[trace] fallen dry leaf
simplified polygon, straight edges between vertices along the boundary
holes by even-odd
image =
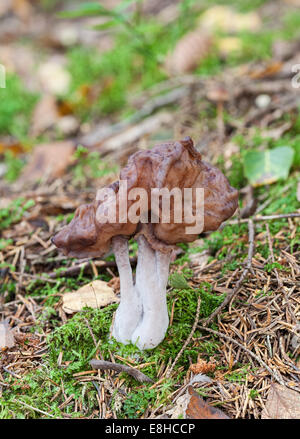
[[[262,413],[262,419],[300,419],[300,398],[298,393],[279,384],[272,384],[270,388],[268,393],[268,397],[266,402],[265,407]]]
[[[110,304],[115,303],[119,301],[112,288],[108,286],[106,282],[100,280],[96,280],[84,286],[78,290],[74,292],[65,293],[63,296],[63,303],[62,308],[64,312],[68,313],[72,313],[80,311],[85,307],[97,308],[104,307]]]
[[[221,410],[211,406],[204,401],[194,389],[191,385],[189,385],[187,391],[181,396],[177,398],[175,403],[172,408],[165,412],[165,414],[172,419],[177,419],[181,418],[188,419],[229,419],[229,417],[223,412]],[[209,378],[203,375],[203,377]]]
[[[300,0],[283,0],[286,1],[284,2],[293,6],[300,7]]]
[[[56,104],[56,100],[53,95],[45,94],[42,98],[37,104],[35,108],[33,113],[32,120],[31,133],[30,131],[31,136],[35,137],[39,135],[56,124],[59,118],[58,110]]]
[[[5,320],[1,322],[0,323],[0,349],[11,348],[15,345],[15,339],[12,331],[7,321]]]
[[[213,41],[212,37],[208,34],[198,30],[190,32],[180,39],[175,48],[172,54],[167,57],[166,66],[167,71],[171,74],[183,74],[194,70],[207,55],[209,54]]]
[[[16,141],[15,141],[12,139],[6,138],[8,139],[1,139],[0,144],[0,154],[4,154],[6,152],[10,152],[15,156],[24,153],[24,149],[23,145]]]
[[[25,20],[25,21],[29,19],[33,12],[33,8],[29,1],[27,0],[12,0],[12,7],[14,12],[20,19]]]
[[[191,419],[230,419],[227,415],[219,409],[211,406],[205,402],[191,386],[188,388],[188,392],[191,397],[186,410],[186,418]]]
[[[277,74],[282,68],[283,65],[282,62],[276,61],[272,61],[274,62],[271,62],[259,69],[254,70],[249,74],[250,78],[255,79],[262,79],[266,77],[270,77]]]
[[[225,38],[221,38],[218,42],[217,45],[220,55],[226,58],[226,57],[234,52],[240,52],[242,49],[242,41],[240,38],[236,37],[223,37]]]
[[[35,181],[42,178],[56,178],[61,177],[66,169],[73,161],[73,154],[75,150],[75,147],[72,141],[60,141],[46,144],[37,145],[33,151],[29,162],[26,166],[20,178],[20,182]]]
[[[115,292],[119,292],[120,290],[120,278],[118,277],[114,277],[108,282],[108,286],[112,288]]]
[[[242,31],[258,31],[261,27],[261,20],[258,14],[254,11],[247,13],[240,13],[236,11],[232,8],[228,6],[217,5],[208,9],[200,16],[199,23],[200,27],[206,30],[221,30],[225,32],[232,33],[236,33]]]

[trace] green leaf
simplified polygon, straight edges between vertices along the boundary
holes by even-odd
[[[117,25],[119,25],[119,21],[115,19],[111,19],[113,20],[109,20],[104,23],[95,25],[93,27],[94,30],[104,30],[108,29]]]
[[[244,159],[244,167],[245,175],[253,186],[259,186],[272,183],[280,179],[285,179],[289,176],[289,171],[293,161],[294,151],[290,146],[283,146],[272,149],[263,151],[250,151],[245,154]]]
[[[87,2],[82,5],[78,8],[73,10],[67,11],[63,11],[57,15],[61,18],[78,18],[88,16],[113,16],[115,15],[114,11],[112,11],[99,4],[98,2]]]
[[[188,289],[192,288],[190,286],[183,275],[176,272],[169,276],[169,283],[173,288],[178,289]]]

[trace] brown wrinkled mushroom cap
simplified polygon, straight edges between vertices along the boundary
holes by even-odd
[[[151,189],[165,187],[170,190],[174,188],[204,188],[204,231],[216,230],[222,222],[231,217],[237,208],[238,196],[237,190],[231,187],[228,181],[219,169],[201,160],[201,156],[194,147],[192,139],[188,137],[178,142],[170,142],[157,145],[152,150],[140,151],[130,156],[127,164],[120,173],[120,180],[127,180],[128,191],[133,188],[144,188],[148,195],[148,212],[151,212]],[[170,223],[162,223],[159,215],[159,223],[153,224],[135,224],[128,222],[124,224],[116,223],[99,224],[96,219],[96,211],[102,201],[96,201],[91,204],[81,206],[76,210],[75,215],[70,224],[53,237],[53,243],[67,255],[77,257],[91,257],[104,255],[110,248],[111,240],[114,236],[121,235],[130,237],[137,233],[143,233],[151,246],[155,249],[168,252],[168,246],[183,242],[191,242],[197,239],[197,235],[186,234],[186,227],[194,224],[174,223],[174,200],[171,196],[171,206]],[[117,195],[119,188],[119,182],[109,185]],[[128,201],[127,209],[136,201]],[[117,219],[118,217],[118,204],[117,206]]]

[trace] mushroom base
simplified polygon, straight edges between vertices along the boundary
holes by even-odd
[[[133,281],[132,272],[129,260],[128,247],[127,241],[120,237],[113,238],[113,248],[115,255],[120,277],[120,289],[121,301],[116,313],[112,329],[112,336],[118,341],[124,344],[132,343],[139,347],[141,350],[154,348],[164,339],[169,323],[166,298],[166,291],[171,253],[166,254],[152,249],[142,234],[138,238],[139,250],[135,285]]]

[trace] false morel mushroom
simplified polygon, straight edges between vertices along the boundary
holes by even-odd
[[[71,223],[52,238],[52,242],[68,256],[81,258],[86,257],[102,257],[112,248],[120,276],[120,304],[116,312],[111,335],[118,341],[125,344],[132,342],[142,349],[151,349],[158,345],[164,338],[169,322],[166,298],[166,293],[171,255],[177,243],[192,242],[203,232],[216,230],[227,219],[232,216],[237,207],[238,193],[229,183],[220,170],[202,160],[200,153],[195,149],[192,139],[188,137],[181,141],[164,143],[156,146],[151,150],[140,151],[132,155],[120,174],[120,180],[100,190],[100,194],[92,204],[79,206]],[[132,236],[138,241],[138,256],[135,279],[134,281],[129,258],[128,241]]]

